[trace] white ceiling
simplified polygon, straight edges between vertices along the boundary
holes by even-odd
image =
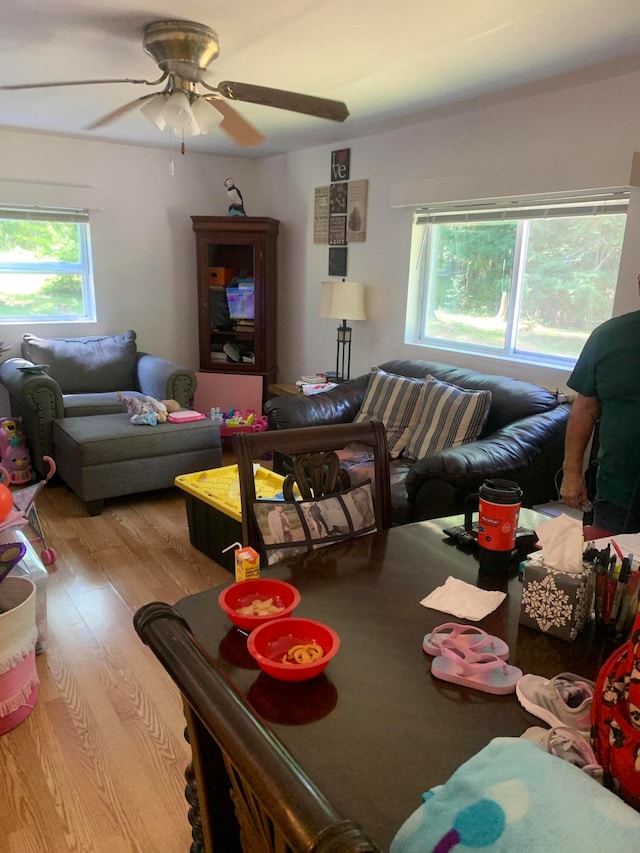
[[[0,85],[120,77],[155,79],[160,75],[154,61],[141,50],[143,26],[155,20],[179,18],[202,22],[218,32],[221,54],[211,65],[208,80],[253,83],[345,101],[351,114],[343,125],[262,106],[235,103],[237,110],[263,132],[267,140],[256,148],[239,149],[221,129],[187,141],[189,150],[225,154],[264,156],[376,133],[461,109],[515,97],[519,94],[603,78],[640,69],[640,0],[390,0],[182,0],[181,4],[166,0],[4,0],[0,14]],[[0,126],[160,147],[168,146],[168,131],[160,132],[136,110],[106,128],[86,132],[85,126],[127,102],[156,90],[145,86],[122,83],[23,91],[0,91]]]

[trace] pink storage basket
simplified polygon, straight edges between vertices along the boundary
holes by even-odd
[[[0,585],[0,735],[9,731],[25,719],[36,704],[38,692],[38,682],[35,663],[35,647],[38,633],[36,623],[36,586],[29,578],[8,576]]]

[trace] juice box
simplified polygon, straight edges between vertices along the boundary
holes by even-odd
[[[260,557],[257,551],[251,547],[243,547],[235,551],[235,577],[236,581],[260,578]]]

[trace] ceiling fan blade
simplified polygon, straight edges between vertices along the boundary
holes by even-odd
[[[339,122],[343,122],[349,115],[349,111],[343,102],[326,99],[278,89],[229,81],[223,81],[218,84],[217,89],[222,96],[229,99],[248,102],[306,114]]]
[[[223,120],[220,126],[225,131],[242,147],[248,147],[260,144],[264,140],[264,136],[250,123],[245,119],[229,104],[218,98],[204,96],[203,99],[223,115]]]
[[[165,80],[168,74],[164,73],[158,80],[150,81],[143,79],[119,78],[111,79],[101,79],[74,81],[52,82],[28,84],[0,85],[0,90],[9,91],[44,88],[62,87],[103,84],[126,83],[154,85],[158,85]]]
[[[106,126],[127,113],[139,107],[143,103],[148,100],[155,97],[158,93],[151,93],[136,99],[120,107],[92,123],[84,129],[91,130]]]

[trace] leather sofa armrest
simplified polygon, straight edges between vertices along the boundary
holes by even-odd
[[[490,436],[456,448],[450,448],[417,461],[411,466],[406,479],[407,493],[410,501],[415,501],[422,484],[426,481],[434,479],[448,483],[456,490],[462,489],[468,493],[475,491],[486,478],[514,478],[514,473],[532,467],[548,451],[557,452],[563,445],[570,406],[561,405],[549,411],[524,418],[497,431]]]
[[[197,382],[194,372],[168,360],[142,352],[137,352],[137,378],[139,390],[144,394],[153,397],[158,400],[172,399],[177,401],[183,409],[188,407],[197,387]]]
[[[269,429],[287,429],[308,426],[352,422],[360,409],[368,384],[369,376],[365,375],[345,382],[330,390],[313,395],[283,396],[270,399],[264,404],[264,411],[268,418]]]
[[[33,465],[41,476],[47,476],[47,467],[41,459],[45,454],[55,458],[52,437],[52,426],[54,419],[64,417],[64,406],[62,392],[57,382],[45,373],[30,374],[19,370],[20,367],[31,366],[31,362],[22,358],[12,358],[0,364],[0,381],[9,393],[12,417],[22,417],[22,427],[26,435]]]

